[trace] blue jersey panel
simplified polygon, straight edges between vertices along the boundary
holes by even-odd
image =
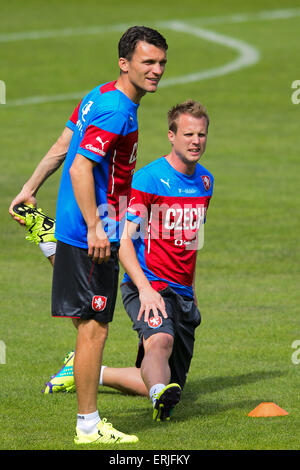
[[[114,87],[114,82],[96,87],[83,98],[75,114],[66,124],[74,132],[65,161],[62,174],[57,204],[55,237],[60,241],[83,248],[87,248],[87,227],[76,200],[69,171],[76,155],[79,154],[95,162],[93,172],[95,184],[96,206],[107,204],[109,186],[112,172],[116,171],[118,160],[118,144],[122,137],[122,151],[125,146],[123,142],[129,132],[137,132],[137,113],[138,105],[134,103],[124,94]],[[109,230],[110,224],[105,224],[105,229],[111,242],[119,242],[119,235],[114,229],[111,234]],[[130,187],[131,179],[125,174],[124,181],[118,180],[118,184]],[[113,157],[116,161],[112,165]],[[117,192],[118,187],[113,187]]]

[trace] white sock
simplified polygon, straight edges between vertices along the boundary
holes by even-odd
[[[151,387],[151,388],[149,392],[150,399],[152,400],[154,406],[156,400],[156,396],[162,389],[166,387],[166,385],[164,384],[158,383]]]
[[[49,258],[50,256],[55,255],[56,251],[56,243],[54,242],[41,242],[40,241],[39,246],[45,257]]]
[[[97,425],[100,420],[100,418],[98,410],[94,412],[89,414],[77,414],[77,428],[81,431],[87,434],[93,433],[97,432]]]
[[[103,385],[103,373],[104,369],[108,366],[101,366],[100,377],[99,381],[99,385]]]

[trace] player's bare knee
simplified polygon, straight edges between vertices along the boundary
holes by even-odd
[[[108,335],[108,324],[104,323],[100,323],[93,320],[80,320],[78,324],[78,331],[80,335],[86,339],[89,343],[105,343]]]
[[[101,343],[105,343],[106,340],[108,336],[108,324],[101,323],[95,322],[97,323],[97,327],[95,328],[94,337],[99,339]]]
[[[160,350],[169,353],[172,351],[174,340],[173,336],[167,333],[158,333],[149,337],[144,343],[145,354],[149,353],[150,351],[152,352],[156,350]]]

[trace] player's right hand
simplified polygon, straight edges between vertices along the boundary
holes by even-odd
[[[9,208],[9,212],[13,219],[17,221],[20,225],[25,225],[25,221],[16,216],[13,212],[13,207],[18,204],[22,203],[27,204],[32,204],[36,207],[37,203],[36,198],[30,194],[30,193],[23,189],[14,199],[11,203]]]
[[[165,303],[163,297],[149,285],[139,289],[139,294],[140,304],[141,304],[137,320],[141,320],[143,313],[144,315],[144,321],[147,322],[151,311],[153,312],[154,317],[158,317],[160,312],[164,318],[168,317],[165,307]]]
[[[111,253],[110,246],[110,242],[104,231],[99,234],[99,230],[97,231],[94,229],[89,229],[87,234],[88,250],[88,256],[91,257],[93,262],[100,264],[109,260]]]

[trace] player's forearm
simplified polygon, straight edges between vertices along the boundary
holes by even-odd
[[[103,228],[96,203],[95,188],[93,169],[96,164],[97,163],[79,154],[77,154],[69,171],[73,188],[75,198],[87,226],[87,233],[88,255],[95,263],[107,262],[109,259],[111,254],[110,247],[110,242]]]
[[[149,315],[152,310],[154,316],[158,316],[160,311],[165,319],[167,318],[167,314],[164,301],[160,293],[154,290],[144,273],[140,265],[132,240],[133,237],[136,232],[138,226],[136,223],[127,221],[121,241],[120,245],[119,256],[120,262],[139,292],[140,308],[137,319],[140,320],[144,314],[144,322],[148,321]]]
[[[70,174],[75,198],[89,230],[96,230],[100,220],[97,209],[95,194],[95,186],[93,172],[93,163],[84,157],[77,155],[70,169]],[[100,229],[101,231],[102,226],[101,224]]]
[[[35,196],[39,189],[47,178],[57,170],[63,161],[66,154],[60,155],[54,155],[49,151],[41,161],[28,181],[24,185],[22,189],[31,195]]]
[[[136,286],[138,290],[151,286],[141,267],[139,262],[131,239],[127,234],[122,237],[120,245],[119,254],[119,259],[124,269],[132,281]]]
[[[35,196],[38,190],[47,178],[57,170],[63,162],[67,154],[73,133],[69,128],[65,128],[64,132],[50,149],[40,162],[31,176],[28,181],[24,184],[23,189],[24,192],[31,195],[31,196]]]

